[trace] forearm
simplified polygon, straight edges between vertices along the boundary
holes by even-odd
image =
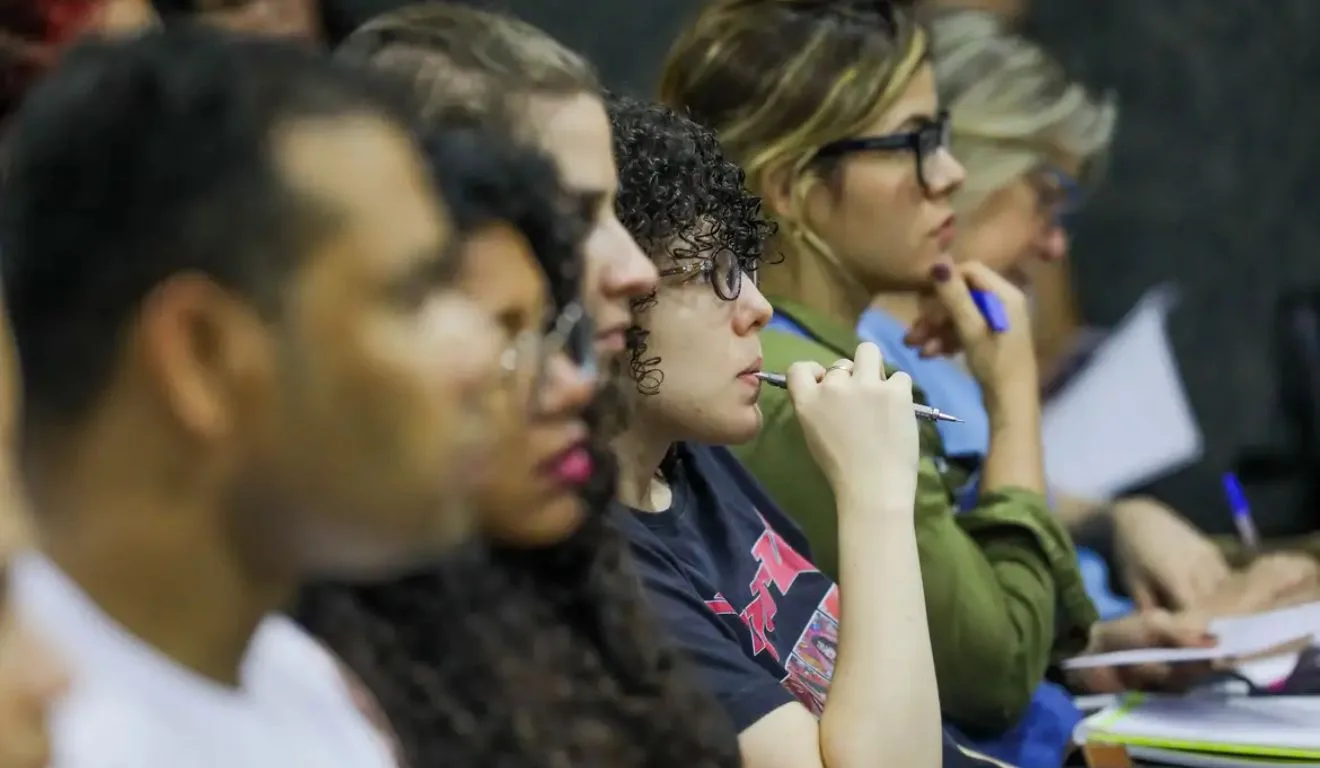
[[[838,653],[829,697],[820,721],[821,751],[824,764],[832,768],[939,765],[942,747],[940,706],[911,503],[904,509],[876,508],[888,503],[883,494],[845,492],[839,495],[841,603]]]
[[[986,404],[990,419],[990,441],[982,470],[982,491],[992,491],[1007,487],[1016,487],[1043,494],[1046,492],[1043,464],[1039,396],[1033,387],[1019,386],[1011,391],[986,396]]]
[[[1051,495],[1052,504],[1055,514],[1067,530],[1075,536],[1077,532],[1096,522],[1096,518],[1107,514],[1111,507],[1109,503],[1070,495],[1063,493],[1056,492]]]
[[[940,520],[922,520],[918,531],[932,641],[945,716],[972,733],[995,733],[1013,725],[1025,710],[1052,657],[1056,634],[1057,589],[1048,564],[1027,536],[1006,536],[983,545],[972,538],[950,515]]]

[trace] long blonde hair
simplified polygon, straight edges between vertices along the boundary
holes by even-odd
[[[926,36],[906,10],[886,0],[719,0],[707,5],[673,44],[666,60],[660,87],[660,99],[717,131],[726,152],[745,169],[751,189],[764,197],[771,174],[787,170],[792,178],[790,211],[785,216],[769,210],[781,232],[800,251],[817,254],[839,267],[827,244],[806,224],[803,209],[812,186],[828,181],[833,166],[814,161],[821,146],[859,133],[894,104],[923,63],[927,47]]]
[[[955,150],[967,171],[967,179],[953,201],[963,211],[975,209],[986,197],[1054,156],[1062,155],[1082,161],[1090,183],[1095,181],[1116,128],[1117,109],[1111,96],[1095,97],[1083,86],[1070,80],[1058,62],[1036,43],[1012,31],[997,15],[983,11],[959,10],[936,14],[930,19],[931,51],[938,92],[944,106],[951,111]]]

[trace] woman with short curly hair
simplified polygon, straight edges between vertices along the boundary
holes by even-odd
[[[620,183],[618,217],[658,265],[662,283],[652,296],[636,305],[628,428],[613,441],[621,472],[616,513],[637,561],[648,596],[671,636],[697,665],[703,682],[733,719],[747,768],[970,765],[984,762],[943,736],[912,512],[918,439],[909,378],[899,373],[885,380],[879,350],[868,343],[827,370],[811,363],[796,364],[787,371],[787,385],[796,405],[797,422],[839,497],[839,525],[854,544],[840,560],[849,589],[842,591],[813,564],[806,539],[724,447],[752,439],[761,425],[758,397],[762,362],[759,335],[772,313],[756,283],[773,229],[762,215],[759,200],[745,191],[743,172],[723,155],[716,135],[665,107],[622,98],[610,104]]]

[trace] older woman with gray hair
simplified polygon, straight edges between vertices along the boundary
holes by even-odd
[[[1063,218],[1076,209],[1098,176],[1115,130],[1117,111],[1111,97],[1100,98],[1066,76],[1061,66],[1040,46],[1007,27],[999,15],[975,10],[952,10],[934,15],[929,21],[935,74],[942,105],[949,110],[953,144],[968,176],[953,201],[959,216],[953,251],[956,260],[981,262],[1026,289],[1035,269],[1064,259],[1069,245]],[[1170,509],[1149,498],[1079,499],[1055,492],[1054,508],[1076,538],[1108,553],[1129,595],[1142,607],[1196,608],[1212,597],[1229,575],[1229,566],[1212,542]],[[942,357],[938,341],[913,349],[913,326],[923,315],[923,297],[916,293],[880,294],[860,323],[859,334],[880,343],[888,360],[910,373],[933,406],[960,416],[966,423],[941,427],[948,455],[966,463],[973,473],[967,494],[976,494],[975,474],[993,439],[993,426],[983,406],[980,385],[956,360]],[[1092,582],[1092,594],[1103,617],[1111,618],[1130,609],[1130,604],[1112,598],[1099,582]]]

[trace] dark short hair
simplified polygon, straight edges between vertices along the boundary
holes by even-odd
[[[537,150],[491,130],[458,128],[431,133],[423,143],[437,184],[447,202],[455,227],[466,236],[489,224],[503,221],[518,230],[528,241],[542,270],[546,274],[554,303],[559,308],[579,297],[582,265],[582,246],[589,224],[573,208],[553,162]]]
[[[186,26],[126,40],[85,42],[71,51],[55,72],[32,92],[14,122],[0,208],[0,251],[3,255],[4,292],[16,339],[29,425],[51,421],[69,425],[86,416],[111,377],[125,332],[149,291],[172,276],[186,271],[202,274],[249,300],[265,314],[278,313],[284,281],[312,245],[332,232],[333,217],[324,202],[294,191],[279,172],[271,138],[281,128],[298,121],[368,113],[408,131],[407,109],[367,74],[284,43]]]

